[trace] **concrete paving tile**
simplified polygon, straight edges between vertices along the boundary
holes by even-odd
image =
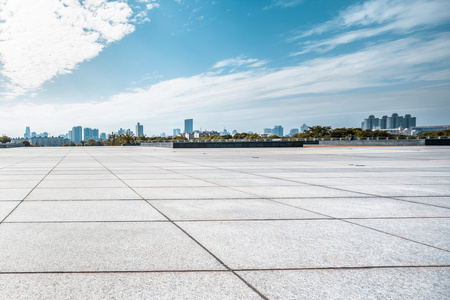
[[[176,273],[132,273],[122,274],[118,273],[100,274],[26,274],[22,275],[12,274],[0,274],[0,299],[110,299],[262,299],[243,282],[230,272],[192,272],[184,273],[178,272]]]
[[[4,189],[0,189],[0,201],[7,200],[13,201],[16,200],[23,200],[28,193],[33,189],[31,188],[2,188]]]
[[[176,181],[178,179],[191,179],[191,178],[185,175],[178,174],[172,173],[174,174],[117,174],[118,177],[123,180],[158,180],[163,179]]]
[[[209,181],[225,186],[239,187],[258,186],[294,186],[303,185],[300,183],[278,179],[264,178],[250,178],[252,179],[244,178],[237,179],[209,179]]]
[[[300,221],[265,221],[221,222],[178,222],[180,226],[229,266],[234,269],[296,268],[307,267],[311,268],[324,267],[398,266],[450,264],[450,253],[351,224],[335,220],[302,220]]]
[[[141,199],[138,195],[128,188],[53,188],[49,189],[35,189],[25,200],[99,200],[106,199],[104,200],[121,199]]]
[[[95,175],[80,174],[76,175],[58,175],[50,174],[44,178],[47,180],[117,180],[117,177],[110,173],[109,174]]]
[[[37,188],[81,188],[85,187],[87,188],[98,187],[125,188],[127,187],[122,181],[117,179],[111,180],[92,180],[90,179],[86,180],[82,179],[74,180],[76,179],[70,180],[49,180],[46,178],[41,182]]]
[[[244,192],[237,191],[230,189],[222,187],[178,187],[176,188],[135,188],[134,190],[138,193],[145,199],[150,199],[148,200],[157,199],[213,199],[242,198],[256,198],[256,196],[251,195]]]
[[[148,187],[206,187],[217,186],[216,184],[210,183],[203,180],[193,179],[180,179],[174,180],[160,179],[158,180],[124,180],[124,182],[133,188]]]
[[[27,272],[90,271],[140,271],[163,270],[218,270],[225,269],[215,259],[172,224],[167,222],[154,222],[150,223],[3,223],[0,232],[0,272]]]
[[[5,222],[33,222],[84,221],[141,221],[168,220],[143,200],[130,200],[122,201],[118,200],[112,201],[79,201],[73,200],[71,201],[25,201],[11,214]]]
[[[424,196],[426,197],[394,197],[397,199],[401,199],[415,202],[428,204],[440,206],[450,208],[450,197],[428,197]]]
[[[4,181],[0,181],[0,189],[14,189],[27,188],[31,189],[35,187],[39,182],[41,180],[32,180],[28,181],[24,180],[20,181],[12,180],[2,180]]]
[[[356,193],[327,188],[323,187],[302,185],[294,186],[272,187],[268,186],[260,187],[235,187],[235,189],[244,192],[255,195],[260,197],[269,198],[278,198],[291,197],[295,198],[302,197],[365,197],[363,195]]]
[[[425,205],[384,198],[299,198],[297,199],[277,199],[277,201],[337,218],[364,218],[403,217],[450,217],[450,209],[441,208]]]
[[[450,196],[450,187],[446,187],[441,185],[379,185],[355,185],[349,186],[341,185],[337,185],[333,187],[335,187],[351,191],[366,193],[381,196],[446,196]],[[386,180],[389,181],[388,177]]]
[[[2,221],[20,202],[21,201],[1,201],[0,204],[0,221]]]
[[[364,225],[373,228],[423,243],[435,246],[450,251],[450,218],[440,219],[434,219],[428,218],[426,219],[410,219],[376,220],[354,220],[352,222]]]
[[[235,200],[227,199],[225,200],[149,200],[153,205],[172,220],[228,220],[251,219],[291,219],[314,218],[325,218],[319,215],[273,202],[268,200],[258,199],[245,199]]]
[[[22,181],[29,181],[29,180],[33,181],[38,180],[38,181],[44,178],[46,176],[44,175],[13,175],[10,174],[6,175],[0,175],[0,181],[7,180],[7,181],[11,180]]]
[[[110,174],[110,172],[104,169],[102,170],[88,170],[81,168],[82,169],[72,170],[54,170],[49,174],[56,175],[106,175]]]
[[[238,272],[248,282],[270,299],[379,299],[448,299],[448,292],[450,288],[450,268],[397,268],[395,269],[361,269],[339,270],[318,270],[284,271]]]

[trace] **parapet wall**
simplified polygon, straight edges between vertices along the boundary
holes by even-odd
[[[425,139],[398,139],[400,140],[392,139],[381,139],[379,140],[329,140],[319,141],[319,145],[356,145],[379,146],[421,146],[425,145]]]
[[[25,145],[21,143],[13,144],[4,144],[0,143],[0,148],[12,148],[21,147],[25,147]]]
[[[227,142],[166,142],[146,143],[142,143],[141,146],[154,147],[179,148],[242,148],[277,147],[303,147],[303,141],[229,141]]]

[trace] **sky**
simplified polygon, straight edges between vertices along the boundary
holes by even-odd
[[[26,125],[38,133],[45,131],[55,136],[66,133],[74,126],[92,127],[108,133],[123,128],[134,128],[137,122],[144,124],[144,133],[148,136],[172,133],[173,128],[184,129],[184,119],[194,118],[194,129],[262,132],[266,128],[282,125],[286,132],[303,124],[339,127],[359,127],[364,118],[372,114],[378,117],[395,113],[417,116],[417,126],[450,125],[450,0],[133,0],[0,0],[0,134],[16,137],[23,136]]]

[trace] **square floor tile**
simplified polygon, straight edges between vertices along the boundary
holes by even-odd
[[[145,199],[210,199],[243,198],[256,198],[256,196],[247,193],[234,190],[222,187],[178,187],[174,188],[135,188],[134,190],[139,194]]]
[[[0,299],[6,299],[137,299],[262,299],[236,276],[229,272],[166,272],[162,273],[121,273],[87,274],[0,274]]]
[[[19,201],[1,201],[0,204],[0,222],[21,202]]]
[[[357,193],[343,191],[329,188],[314,186],[300,185],[298,186],[288,186],[278,187],[280,186],[272,187],[236,187],[237,190],[255,195],[266,198],[279,198],[290,197],[294,198],[305,197],[363,197],[365,196]]]
[[[423,243],[435,246],[450,251],[450,218],[441,219],[441,218],[431,219],[433,218],[419,219],[400,219],[378,220],[352,220],[352,222],[360,224],[406,238]]]
[[[378,269],[319,270],[279,271],[245,272],[237,272],[241,276],[269,299],[388,299],[448,299],[450,268],[410,268]]]
[[[157,209],[173,220],[224,220],[247,219],[291,219],[314,218],[324,218],[323,216],[312,213],[267,200],[260,199],[220,200],[149,200]]]
[[[441,208],[420,204],[384,198],[300,198],[296,199],[277,199],[277,201],[308,210],[336,218],[367,218],[376,217],[380,218],[387,217],[442,217],[446,216],[450,217],[450,209]]]
[[[48,189],[35,189],[25,200],[111,200],[116,199],[120,200],[125,199],[142,199],[132,190],[128,188],[52,188]]]
[[[33,188],[19,188],[15,189],[11,188],[7,188],[5,189],[0,189],[0,201],[4,200],[8,200],[12,201],[17,200],[23,200],[32,189]]]
[[[229,266],[234,269],[296,268],[339,267],[388,266],[429,265],[450,264],[450,253],[395,237],[362,227],[335,220],[302,220],[300,221],[258,221],[224,222],[177,222],[180,226]]]
[[[8,218],[5,222],[54,222],[85,221],[141,221],[168,220],[143,200],[139,200],[89,201],[79,201],[73,200],[71,201],[24,201]]]
[[[150,223],[3,223],[0,233],[0,272],[21,272],[96,271],[140,271],[163,270],[216,270],[225,269],[214,258],[181,231],[172,224],[167,222],[154,222]]]

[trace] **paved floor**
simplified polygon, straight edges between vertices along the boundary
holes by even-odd
[[[273,149],[162,149],[131,147],[63,147],[57,148],[0,149],[0,299],[116,299],[228,299],[337,299],[450,299],[450,147],[316,147]]]

